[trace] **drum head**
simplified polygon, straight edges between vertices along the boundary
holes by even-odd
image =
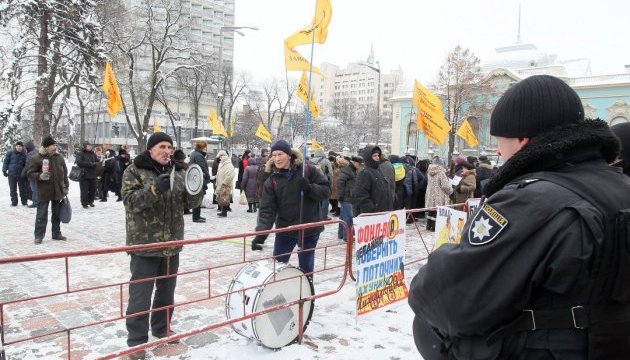
[[[256,300],[256,312],[287,303],[312,296],[314,292],[313,284],[301,269],[289,265],[276,269],[275,280],[272,274],[267,280],[263,289]],[[297,340],[299,333],[299,304],[291,306],[262,315],[254,319],[254,330],[257,338],[266,347],[276,349],[289,345]],[[303,330],[305,330],[311,318],[314,305],[313,301],[305,301],[302,308],[303,322]]]
[[[200,166],[196,164],[190,164],[185,174],[185,183],[186,191],[191,195],[197,195],[202,191],[204,183],[204,179],[203,172]]]

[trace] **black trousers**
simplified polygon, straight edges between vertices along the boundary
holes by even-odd
[[[37,211],[34,234],[35,238],[43,239],[45,235],[48,219],[48,208],[50,202],[52,213],[51,219],[52,227],[52,236],[54,237],[61,234],[60,228],[60,224],[59,211],[61,200],[56,200],[44,201],[40,200],[37,207]]]
[[[163,279],[143,281],[129,285],[129,300],[126,314],[129,315],[174,304],[174,295],[176,284],[176,277]],[[168,309],[143,315],[126,318],[126,325],[128,332],[127,345],[131,347],[148,342],[149,322],[153,336],[161,336],[167,332],[167,321],[169,324],[173,314],[173,309]],[[130,263],[131,281],[177,273],[179,265],[179,255],[168,257],[145,257],[132,254]],[[155,295],[151,304],[152,293],[155,287]]]
[[[96,179],[81,179],[79,183],[80,185],[80,190],[81,204],[84,206],[88,205],[94,202],[96,193]]]
[[[8,176],[9,184],[11,201],[12,205],[18,205],[18,196],[17,192],[19,187],[19,196],[23,205],[27,204],[28,197],[27,188],[28,185],[25,179],[24,179],[19,176],[14,176],[10,175]]]

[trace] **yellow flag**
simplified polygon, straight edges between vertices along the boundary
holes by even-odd
[[[313,150],[324,149],[322,145],[318,143],[315,139],[312,139],[311,144],[311,149]]]
[[[258,127],[256,131],[255,135],[264,141],[268,143],[271,143],[272,139],[271,133],[266,129],[262,122],[261,122]]]
[[[309,61],[296,51],[288,47],[285,40],[285,66],[287,71],[309,71],[310,67]],[[324,75],[317,67],[313,66],[312,69],[313,73],[317,74],[323,77]]]
[[[111,117],[115,116],[123,107],[119,88],[114,73],[108,61],[105,67],[104,82],[102,88],[105,93],[108,100],[107,103],[107,111]]]
[[[331,20],[332,12],[331,4],[330,0],[316,0],[316,8],[315,15],[310,25],[290,36],[286,39],[287,45],[291,49],[298,45],[310,44],[313,40],[313,31],[315,32],[314,37],[314,42],[322,44],[326,41],[328,30],[328,26]]]
[[[478,140],[476,136],[472,127],[468,121],[467,117],[462,123],[458,130],[457,129],[456,135],[460,136],[462,138],[467,142],[470,147],[476,147],[478,144]]]
[[[426,137],[433,142],[439,146],[443,145],[446,139],[451,128],[447,121],[441,116],[436,117],[432,114],[420,109],[418,113],[418,117],[417,124],[419,130],[423,131]]]
[[[302,101],[305,105],[307,103],[308,89],[308,83],[307,72],[303,71],[301,79],[296,90],[297,95]],[[314,97],[313,93],[311,91],[311,98],[309,104],[309,110],[313,117],[319,117],[321,110],[317,104]]]
[[[222,123],[218,121],[218,119],[216,111],[214,107],[211,107],[210,110],[208,119],[208,123],[212,130],[214,136],[215,135],[222,135],[226,137],[228,136]]]
[[[156,133],[156,132],[160,132],[161,130],[160,126],[157,120],[158,119],[154,119],[153,126],[153,132]]]
[[[423,106],[427,109],[437,112],[437,111],[442,112],[442,104],[440,99],[432,92],[421,84],[415,79],[414,87],[412,104],[419,107]]]

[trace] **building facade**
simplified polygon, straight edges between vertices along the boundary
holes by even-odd
[[[595,76],[591,75],[590,60],[580,59],[561,61],[554,55],[550,55],[537,49],[533,44],[517,44],[511,46],[497,48],[496,57],[483,64],[481,68],[485,75],[483,81],[488,82],[496,95],[489,99],[489,111],[478,118],[473,118],[471,122],[480,144],[472,150],[460,139],[456,137],[455,150],[461,154],[477,156],[482,153],[493,154],[496,148],[496,139],[490,136],[489,129],[490,116],[494,102],[512,85],[530,76],[543,74],[555,76],[562,79],[574,89],[581,98],[587,118],[599,118],[611,125],[623,122],[630,122],[630,66],[626,66],[624,73]],[[416,118],[417,110],[411,103],[413,94],[412,89],[404,89],[396,92],[391,100],[393,108],[392,131],[392,154],[417,153],[420,158],[429,157],[434,154],[445,156],[448,150],[448,144],[439,147],[428,141],[421,132],[417,130]],[[460,114],[461,119],[468,114]]]

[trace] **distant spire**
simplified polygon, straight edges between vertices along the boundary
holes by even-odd
[[[519,8],[518,25],[518,30],[516,43],[518,44],[522,43],[521,36],[521,5],[519,2]]]
[[[370,53],[366,61],[369,64],[373,66],[374,66],[374,51],[373,44],[371,44],[371,48]]]

